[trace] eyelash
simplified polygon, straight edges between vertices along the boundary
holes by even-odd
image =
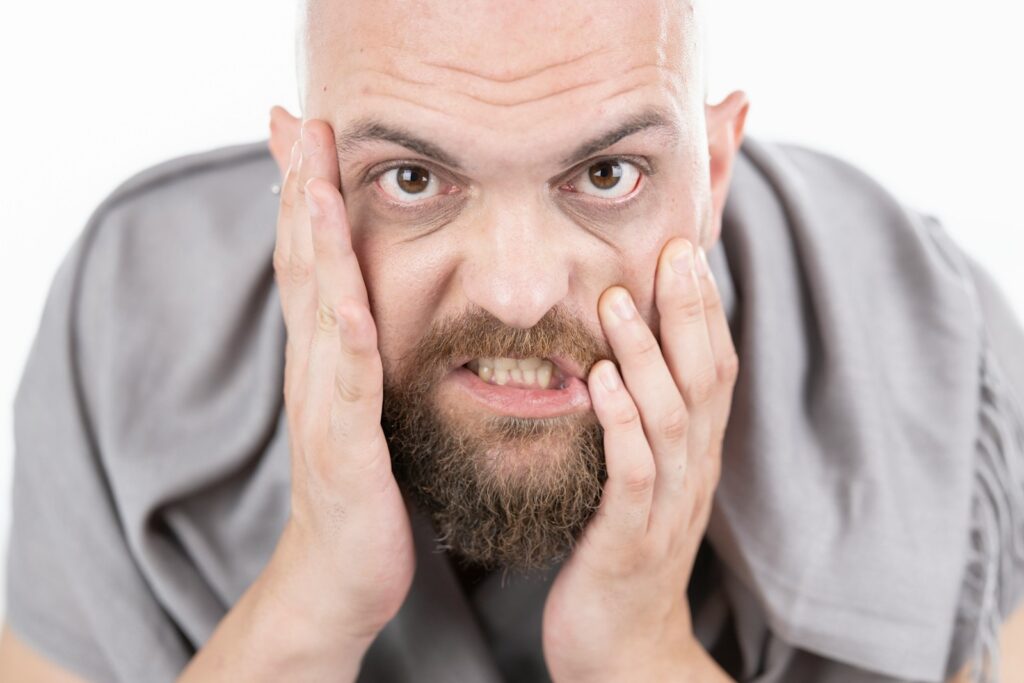
[[[624,161],[636,165],[642,174],[635,189],[627,196],[611,200],[603,200],[595,198],[578,199],[574,201],[594,204],[597,209],[619,212],[631,205],[640,196],[642,187],[646,184],[646,178],[655,174],[656,170],[647,158],[630,155],[597,157],[584,161],[565,174],[556,184],[556,188],[560,190],[589,167],[603,161]],[[376,167],[372,168],[363,175],[360,184],[364,186],[372,184],[376,185],[381,176],[389,171],[406,166],[416,166],[421,167],[438,176],[439,179],[446,179],[449,174],[439,172],[431,164],[418,160],[395,160]],[[406,212],[419,212],[433,203],[461,191],[457,189],[453,192],[446,192],[419,202],[411,203],[398,202],[388,197],[377,187],[377,193],[388,206],[396,210]],[[574,190],[565,192],[578,196],[587,197],[584,193]],[[445,183],[459,187],[457,183],[444,180]]]
[[[397,168],[409,166],[421,167],[437,177],[448,185],[454,185],[457,189],[459,184],[447,182],[447,174],[439,172],[432,166],[419,160],[394,160],[370,169],[364,173],[360,181],[360,186],[374,185],[374,190],[381,200],[391,208],[399,211],[418,212],[435,201],[447,197],[460,191],[458,189],[454,192],[443,192],[433,197],[414,203],[398,202],[388,197],[378,186],[378,180],[386,173]]]
[[[580,164],[565,175],[563,180],[558,183],[558,189],[565,187],[568,183],[577,177],[585,170],[592,166],[605,161],[621,161],[629,163],[637,167],[641,174],[635,189],[626,196],[609,200],[604,200],[587,195],[577,190],[570,190],[572,194],[585,198],[576,200],[594,204],[596,208],[603,210],[620,211],[631,205],[639,196],[648,176],[654,175],[655,169],[647,158],[629,155],[612,155],[592,158]]]

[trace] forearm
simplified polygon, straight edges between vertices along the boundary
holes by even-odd
[[[198,683],[204,681],[250,681],[254,683],[286,680],[295,682],[344,683],[355,681],[364,655],[373,639],[344,634],[342,629],[327,625],[322,617],[299,607],[289,592],[304,582],[301,577],[287,575],[295,566],[279,547],[269,565],[221,621],[210,638],[194,657],[178,679],[178,683]]]

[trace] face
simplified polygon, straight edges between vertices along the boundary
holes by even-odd
[[[397,479],[410,496],[431,513],[443,544],[458,556],[485,566],[536,567],[564,557],[598,503],[604,476],[600,429],[591,409],[585,380],[591,364],[611,354],[599,326],[596,303],[604,290],[617,283],[629,289],[652,329],[658,329],[652,289],[658,252],[670,238],[681,235],[708,248],[717,231],[695,22],[687,3],[679,1],[622,3],[588,2],[313,2],[305,18],[302,78],[305,118],[325,119],[336,132],[342,189],[377,328],[385,375],[385,422]]]

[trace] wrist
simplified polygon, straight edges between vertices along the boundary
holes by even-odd
[[[299,670],[308,668],[305,664],[323,662],[326,670],[341,671],[352,671],[351,678],[342,676],[339,680],[354,680],[364,655],[380,630],[355,623],[346,608],[348,603],[327,575],[322,564],[303,547],[289,523],[282,535],[271,559],[252,587],[254,594],[254,623],[262,630],[263,642],[274,642],[274,651],[282,653]]]
[[[287,678],[288,672],[305,671],[321,671],[332,674],[331,680],[355,681],[364,656],[376,635],[356,635],[346,624],[326,619],[318,612],[304,608],[294,597],[285,593],[288,588],[275,582],[271,575],[262,575],[253,586],[254,600],[252,625],[255,642],[266,644],[265,656],[272,661],[266,662],[267,670],[282,671]]]
[[[258,682],[287,680],[301,683],[316,681],[356,681],[364,656],[374,637],[354,637],[341,625],[334,625],[324,620],[321,612],[305,608],[307,598],[295,592],[290,560],[281,552],[276,552],[264,570],[228,612],[179,677],[180,682],[238,680]]]
[[[305,539],[289,521],[269,562],[257,580],[269,613],[295,629],[309,631],[311,636],[333,644],[346,643],[355,647],[369,647],[385,623],[363,623],[352,610],[359,596],[348,596],[337,571],[329,561],[315,553],[314,544]]]

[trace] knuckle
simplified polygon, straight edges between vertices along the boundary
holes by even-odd
[[[328,335],[333,336],[337,334],[339,330],[338,316],[335,310],[328,304],[324,300],[320,299],[316,311],[316,324],[319,331]]]
[[[677,443],[685,440],[689,430],[689,425],[690,419],[687,411],[685,405],[680,404],[667,413],[661,420],[660,431],[664,439],[671,443]]]
[[[716,368],[717,375],[719,379],[731,383],[737,379],[739,372],[739,359],[734,350],[721,358],[717,361]]]
[[[311,260],[307,260],[293,253],[290,257],[287,267],[288,279],[290,283],[297,285],[303,284],[311,280],[314,274],[314,265]]]
[[[714,395],[716,385],[715,378],[702,374],[695,378],[693,382],[686,387],[686,395],[687,403],[692,406],[705,406],[709,404]]]
[[[718,310],[722,308],[722,301],[720,295],[714,287],[707,287],[702,293],[702,305],[704,310],[707,315],[718,312]]]
[[[624,490],[630,494],[635,495],[642,495],[652,490],[655,482],[656,474],[652,462],[641,466],[637,466],[632,469],[624,476],[623,483]]]
[[[613,417],[613,424],[621,431],[630,431],[641,427],[641,422],[639,413],[633,405],[627,405],[617,410]]]
[[[292,211],[296,207],[294,187],[295,180],[293,171],[289,170],[284,178],[282,188],[279,197],[279,210],[280,214],[286,214]]]
[[[661,350],[655,338],[650,334],[645,334],[641,339],[637,341],[634,350],[634,354],[639,364],[645,367],[656,364],[661,359]]]
[[[358,382],[343,372],[337,372],[335,376],[334,386],[335,390],[335,394],[342,402],[349,403],[354,403],[359,401],[367,396],[367,392],[362,388]]]
[[[289,260],[288,256],[282,252],[280,245],[277,245],[273,251],[272,262],[273,271],[280,282],[282,275],[287,272]]]
[[[692,296],[688,295],[681,298],[676,305],[676,310],[685,320],[700,319],[705,316],[704,304],[699,295]]]

